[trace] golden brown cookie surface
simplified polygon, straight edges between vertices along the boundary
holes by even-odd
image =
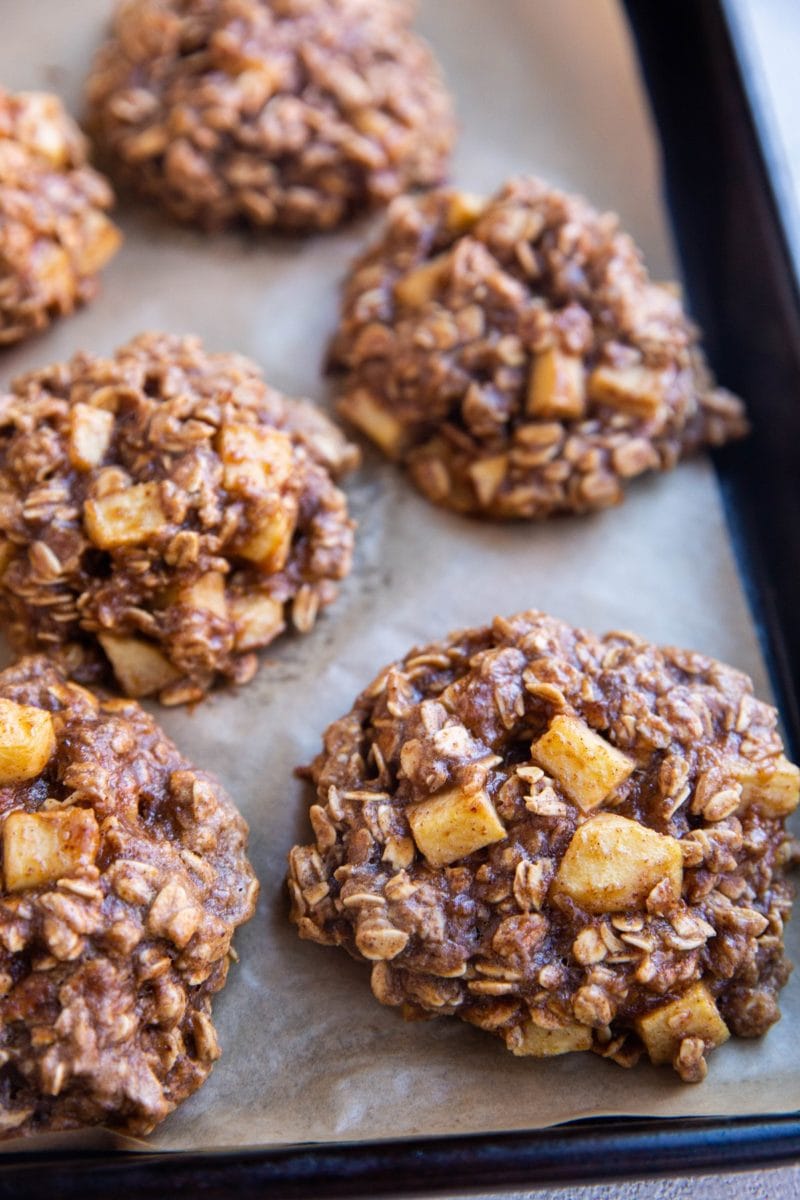
[[[392,204],[382,235],[354,265],[344,290],[340,325],[331,348],[330,365],[342,374],[340,411],[391,457],[406,465],[413,480],[430,500],[458,511],[500,518],[542,518],[558,512],[587,512],[621,502],[627,482],[647,471],[670,469],[683,454],[742,435],[747,429],[741,401],[714,386],[698,344],[698,337],[672,288],[650,281],[637,248],[613,217],[538,181],[521,177],[506,184],[489,201],[446,189],[417,200],[402,198]]]
[[[800,797],[800,771],[784,756],[774,709],[754,698],[748,677],[701,654],[654,646],[628,633],[600,638],[534,611],[419,648],[380,673],[348,714],[326,731],[323,750],[309,769],[318,795],[310,814],[316,842],[292,849],[289,876],[293,918],[302,937],[342,947],[372,964],[372,990],[381,1003],[402,1006],[407,1015],[454,1015],[500,1036],[514,1054],[541,1057],[589,1049],[628,1067],[645,1051],[654,1063],[670,1062],[686,1082],[704,1078],[706,1053],[731,1035],[759,1036],[779,1017],[777,994],[789,975],[782,935],[794,892],[785,872],[796,853],[784,823]]]
[[[266,386],[252,362],[234,354],[207,354],[196,339],[148,333],[105,359],[79,354],[70,361],[24,376],[0,402],[3,428],[0,437],[0,605],[11,641],[18,650],[44,649],[57,655],[81,681],[113,677],[128,696],[158,694],[163,702],[175,704],[201,699],[219,678],[246,683],[257,670],[256,650],[274,640],[290,622],[300,633],[311,629],[320,608],[331,602],[352,561],[353,533],[345,498],[331,478],[351,468],[358,455],[331,422],[308,402],[290,400]]]
[[[217,781],[192,767],[135,701],[102,700],[67,680],[46,658],[36,655],[0,674],[0,841],[3,850],[0,913],[0,1138],[104,1123],[135,1134],[146,1133],[204,1082],[220,1052],[211,1018],[211,997],[226,983],[232,934],[253,912],[258,887],[246,857],[247,826]]]

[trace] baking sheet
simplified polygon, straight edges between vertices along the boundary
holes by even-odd
[[[752,673],[759,695],[769,695],[764,666],[735,570],[713,471],[704,459],[635,486],[622,509],[533,527],[487,526],[435,510],[415,494],[393,468],[368,451],[363,470],[347,487],[360,528],[355,568],[338,601],[309,637],[289,639],[267,651],[270,663],[240,695],[219,694],[193,712],[161,710],[161,721],[187,755],[222,778],[251,824],[251,856],[263,888],[257,916],[236,938],[240,959],[214,1009],[224,1054],[209,1082],[150,1138],[147,1146],[174,1150],[528,1129],[579,1116],[620,1114],[675,1116],[766,1113],[800,1108],[800,1048],[792,1032],[800,1013],[800,977],[783,992],[784,1021],[761,1043],[736,1042],[713,1054],[707,1083],[687,1088],[671,1072],[642,1065],[630,1073],[588,1054],[540,1062],[512,1058],[499,1041],[453,1019],[409,1024],[371,998],[367,968],[338,951],[300,942],[287,922],[283,878],[286,852],[296,839],[308,840],[309,792],[291,773],[317,751],[321,733],[386,661],[451,629],[534,606],[597,630],[629,627],[657,641],[693,646]],[[421,23],[445,65],[463,127],[453,178],[471,189],[493,189],[506,174],[529,169],[618,210],[645,250],[654,276],[674,273],[658,188],[656,156],[621,12],[611,0],[422,0]],[[0,357],[0,384],[22,370],[67,356],[80,347],[106,352],[145,328],[200,333],[211,349],[243,351],[258,360],[275,386],[327,402],[319,365],[336,313],[336,284],[369,225],[306,241],[193,234],[132,208],[119,213],[127,244],[105,275],[102,298],[32,343]],[[53,87],[77,109],[81,79],[111,4],[106,0],[2,0],[0,81],[11,88]]]

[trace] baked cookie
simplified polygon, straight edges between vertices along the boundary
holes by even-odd
[[[453,190],[394,201],[380,239],[355,263],[344,291],[341,322],[329,355],[332,369],[343,372],[340,411],[391,456],[406,465],[415,483],[431,501],[462,512],[501,518],[539,518],[566,511],[585,512],[620,503],[626,481],[647,471],[670,469],[681,455],[743,435],[746,425],[741,401],[714,386],[691,325],[672,286],[652,283],[633,240],[619,230],[616,218],[532,179],[512,179],[489,202]]]
[[[234,930],[253,914],[258,886],[245,854],[248,827],[215,779],[191,767],[136,701],[103,700],[69,682],[46,657],[35,655],[0,673],[0,839],[3,848],[0,912],[0,1138],[108,1123],[132,1134],[145,1134],[204,1082],[220,1052],[211,1018],[211,996],[225,985]]]
[[[410,28],[413,5],[395,0],[127,0],[118,8],[109,40],[100,50],[87,86],[89,127],[120,184],[154,199],[175,218],[213,229],[237,222],[296,231],[329,229],[360,210],[384,203],[403,190],[442,182],[455,133],[451,104],[430,49]]]
[[[119,248],[122,236],[106,215],[114,196],[106,180],[87,164],[87,142],[56,96],[44,93],[11,94],[0,88],[0,346],[16,342],[46,327],[54,317],[72,312],[77,306],[93,298],[98,288],[97,274]]]
[[[16,650],[44,649],[57,656],[75,678],[85,683],[113,675],[127,696],[157,694],[165,705],[200,700],[219,676],[240,683],[250,680],[259,665],[254,651],[272,641],[289,623],[306,633],[350,569],[354,535],[344,495],[331,480],[357,462],[357,452],[325,417],[308,402],[290,400],[265,385],[253,363],[235,354],[207,354],[197,339],[147,333],[105,359],[85,354],[19,378],[0,402],[0,616]]]
[[[454,1015],[500,1036],[514,1054],[541,1057],[588,1049],[628,1067],[645,1051],[654,1063],[671,1063],[687,1083],[706,1076],[706,1052],[730,1036],[759,1037],[780,1017],[776,998],[791,969],[784,956],[783,931],[793,892],[785,874],[796,853],[784,823],[799,801],[800,772],[784,755],[773,708],[755,699],[747,676],[697,653],[654,646],[626,632],[597,637],[536,612],[527,612],[417,650],[383,670],[324,738],[324,749],[309,769],[319,801],[309,810],[316,844],[295,847],[289,856],[292,917],[302,938],[344,946],[354,957],[372,961],[372,991],[383,1004],[402,1005],[407,1016]]]

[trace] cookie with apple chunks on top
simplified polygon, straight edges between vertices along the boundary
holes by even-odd
[[[651,281],[638,248],[611,214],[600,214],[585,201],[530,178],[511,179],[489,200],[450,190],[394,201],[380,236],[353,265],[344,289],[340,322],[330,352],[330,366],[340,376],[340,412],[391,458],[402,464],[428,500],[460,512],[501,519],[536,519],[567,512],[584,513],[621,503],[631,481],[647,472],[671,469],[683,455],[742,436],[747,428],[742,402],[714,384],[697,335],[673,286]]]
[[[307,633],[350,569],[354,536],[345,496],[333,482],[355,464],[359,453],[311,402],[291,400],[266,385],[254,364],[239,355],[207,353],[196,338],[145,334],[106,358],[85,354],[19,378],[0,400],[0,610],[11,642],[18,651],[44,650],[57,656],[78,681],[114,680],[128,696],[156,695],[167,705],[200,700],[219,679],[245,683],[258,668],[257,652],[290,626]]]
[[[100,698],[68,680],[46,657],[33,655],[0,675],[0,1139],[102,1124],[139,1136],[148,1132],[206,1080],[221,1052],[212,1020],[212,996],[224,986],[232,956],[231,939],[237,927],[252,917],[258,886],[246,856],[247,826],[218,781],[190,765],[136,701]]]
[[[401,1006],[407,1016],[456,1016],[501,1037],[512,1053],[542,1058],[587,1049],[629,1067],[645,1052],[654,1063],[670,1063],[687,1083],[705,1077],[707,1052],[731,1036],[761,1036],[779,1016],[777,997],[791,970],[784,954],[783,932],[794,892],[786,874],[797,853],[784,823],[800,797],[800,771],[784,755],[774,709],[756,699],[748,677],[703,655],[651,644],[630,634],[593,635],[537,612],[527,612],[417,648],[379,673],[343,718],[331,725],[309,772],[318,794],[309,812],[315,840],[291,851],[289,877],[293,918],[301,937],[342,947],[371,965],[372,991],[383,1004]]]

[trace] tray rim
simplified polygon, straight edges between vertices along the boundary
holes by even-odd
[[[763,1118],[621,1119],[589,1119],[535,1131],[469,1136],[372,1142],[305,1143],[264,1150],[141,1153],[63,1152],[48,1156],[46,1176],[42,1171],[42,1158],[28,1153],[4,1153],[4,1168],[0,1175],[0,1198],[52,1195],[52,1172],[59,1172],[59,1200],[106,1200],[112,1187],[122,1187],[143,1200],[163,1197],[165,1188],[191,1189],[199,1199],[264,1196],[289,1198],[434,1194],[548,1184],[586,1184],[652,1176],[696,1174],[724,1166],[726,1172],[796,1162],[800,1156],[800,1122],[792,1115]]]

